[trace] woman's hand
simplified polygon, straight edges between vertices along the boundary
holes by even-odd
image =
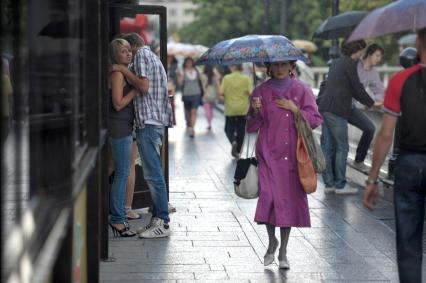
[[[252,100],[251,104],[253,109],[255,113],[259,113],[258,112],[262,105],[261,104],[261,100],[259,96],[256,96],[252,98]]]
[[[275,100],[277,106],[281,108],[289,110],[294,113],[298,112],[299,110],[299,109],[293,101],[288,99],[282,98]]]
[[[123,66],[118,64],[112,64],[109,68],[109,72],[113,72],[118,71],[123,73],[122,68],[127,68]]]

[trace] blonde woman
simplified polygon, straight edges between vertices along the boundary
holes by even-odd
[[[115,171],[115,175],[112,185],[110,197],[110,207],[111,215],[110,226],[114,234],[123,237],[131,237],[137,234],[130,230],[127,220],[127,215],[125,206],[126,186],[130,171],[130,167],[132,155],[132,134],[134,117],[133,98],[139,93],[126,80],[123,74],[118,71],[113,71],[109,74],[108,81],[109,96],[108,129],[109,139]],[[132,54],[130,45],[125,39],[114,39],[110,44],[110,55],[111,63],[127,67],[132,62]]]

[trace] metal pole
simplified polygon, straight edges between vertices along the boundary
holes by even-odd
[[[264,32],[265,34],[269,34],[269,12],[270,0],[264,0],[265,15],[264,22]]]
[[[333,39],[332,41],[332,45],[329,51],[330,60],[339,57],[339,50],[338,43],[338,39]],[[332,0],[332,16],[337,16],[335,15],[339,14],[339,0]]]
[[[282,0],[281,3],[281,9],[280,26],[281,28],[280,33],[283,35],[287,35],[287,0]]]

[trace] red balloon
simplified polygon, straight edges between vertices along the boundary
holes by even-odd
[[[139,33],[141,31],[141,27],[140,27],[136,24],[134,19],[130,18],[122,18],[124,19],[120,20],[120,32],[125,33],[135,32]]]
[[[141,28],[142,29],[144,29],[148,27],[148,19],[146,15],[144,14],[137,14],[135,17],[135,24]]]

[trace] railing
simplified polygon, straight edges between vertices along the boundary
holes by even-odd
[[[382,66],[376,67],[379,72],[381,78],[383,82],[385,87],[387,86],[390,76],[394,74],[394,73],[402,70],[403,68],[399,66],[390,66],[384,65]],[[324,77],[328,72],[329,67],[311,67],[312,72],[313,70],[315,81],[315,88],[319,88],[320,84],[324,79]]]

